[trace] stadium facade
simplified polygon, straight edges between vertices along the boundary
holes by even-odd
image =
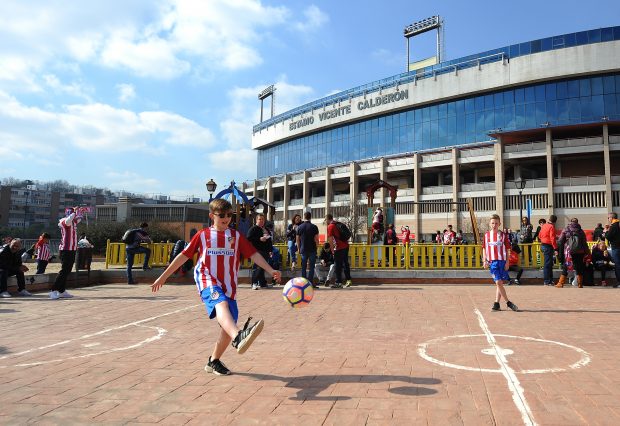
[[[518,228],[521,207],[526,212],[529,206],[533,222],[556,213],[560,226],[575,215],[588,230],[606,219],[607,211],[620,210],[620,26],[572,33],[521,43],[452,60],[369,83],[301,106],[257,124],[253,130],[252,147],[258,151],[258,179],[243,184],[247,193],[265,199],[276,206],[275,221],[277,226],[310,205],[314,217],[321,217],[328,211],[342,214],[354,204],[361,212],[366,210],[366,187],[380,179],[398,188],[396,203],[396,226],[409,225],[420,239],[450,224],[471,233],[464,207],[455,207],[450,202],[471,199],[479,218],[497,212],[507,227]],[[383,189],[375,195],[374,204],[389,205],[387,193]],[[525,184],[520,198],[518,185],[523,180]]]

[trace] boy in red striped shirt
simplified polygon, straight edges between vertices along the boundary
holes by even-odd
[[[508,261],[510,252],[510,243],[507,235],[500,230],[501,221],[499,215],[493,214],[490,219],[489,226],[489,231],[485,232],[484,239],[483,252],[484,268],[489,268],[494,281],[496,285],[496,299],[491,310],[496,311],[500,311],[500,301],[502,297],[506,300],[507,307],[514,311],[518,311],[518,307],[508,299],[504,286],[504,282],[509,282],[510,280],[508,273],[509,267]]]
[[[279,283],[281,279],[280,272],[273,269],[246,238],[236,230],[229,227],[232,217],[232,206],[227,200],[217,199],[210,202],[210,217],[214,226],[203,229],[194,236],[187,247],[179,254],[152,285],[152,291],[157,292],[174,272],[197,253],[198,257],[194,272],[196,286],[205,305],[210,319],[216,318],[221,328],[218,340],[205,368],[206,371],[218,375],[230,375],[230,370],[219,360],[230,342],[240,355],[245,352],[263,329],[264,324],[262,319],[250,326],[248,320],[242,329],[237,326],[238,312],[236,297],[238,273],[242,256],[251,259],[273,277]]]

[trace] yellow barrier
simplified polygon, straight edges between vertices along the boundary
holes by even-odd
[[[419,244],[386,246],[382,245],[370,245],[355,243],[350,245],[349,256],[351,268],[372,269],[467,269],[482,268],[482,247],[477,245],[458,245],[444,246],[436,244]],[[526,268],[541,268],[543,264],[543,255],[539,243],[521,244],[520,265]],[[156,267],[164,267],[168,265],[169,256],[174,244],[170,243],[154,243],[143,246],[151,248],[150,265]],[[110,266],[126,266],[125,249],[125,243],[107,241],[106,268]],[[274,244],[280,251],[282,258],[281,269],[290,269],[291,264],[288,256],[286,244]],[[243,259],[241,268],[251,268],[252,264],[251,259]],[[144,254],[136,255],[135,263],[139,265],[144,259]],[[301,257],[298,252],[296,266],[301,268]],[[595,242],[588,242],[589,246],[593,246]]]

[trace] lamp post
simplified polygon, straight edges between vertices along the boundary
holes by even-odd
[[[515,186],[519,191],[519,213],[520,211],[519,220],[519,229],[521,228],[521,224],[523,216],[522,192],[526,185],[526,181],[521,178],[518,178],[520,179],[514,181]]]
[[[216,182],[212,179],[210,179],[206,184],[207,191],[209,192],[209,203],[212,201],[213,197],[212,197],[217,187],[217,186]]]

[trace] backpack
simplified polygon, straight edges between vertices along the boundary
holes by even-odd
[[[138,230],[139,229],[128,229],[124,234],[121,239],[122,242],[128,245],[130,245],[134,243],[136,239],[136,234]]]
[[[338,230],[340,236],[339,240],[342,241],[346,242],[350,239],[352,235],[350,230],[349,229],[344,223],[340,222],[335,222],[336,227]]]
[[[573,234],[566,238],[566,244],[570,253],[575,253],[581,251],[582,248],[579,240],[579,236],[577,234]]]

